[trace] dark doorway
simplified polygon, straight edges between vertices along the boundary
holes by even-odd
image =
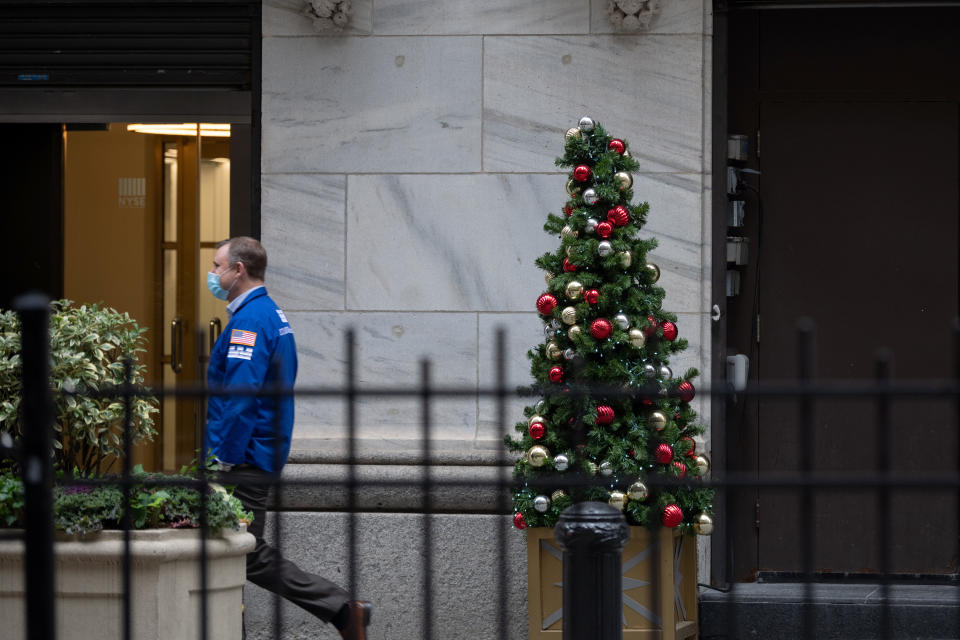
[[[6,276],[0,289],[0,309],[10,309],[14,297],[29,291],[41,291],[52,297],[61,297],[63,287],[62,259],[63,249],[62,206],[63,132],[60,124],[0,125],[0,133],[8,148],[0,161],[0,185],[2,220],[7,241],[0,263]]]
[[[750,354],[752,379],[765,383],[798,375],[796,323],[803,316],[816,321],[816,376],[821,379],[870,379],[873,375],[875,349],[882,346],[892,350],[896,380],[952,377],[952,323],[958,308],[960,125],[960,82],[952,72],[960,58],[960,45],[954,30],[960,8],[868,8],[751,11],[731,11],[728,17],[729,55],[728,133],[748,134],[751,148],[745,165],[762,173],[745,178],[758,191],[746,190],[746,221],[741,233],[749,240],[750,262],[742,269],[740,294],[727,298],[727,352]],[[773,578],[802,570],[802,537],[814,537],[814,572],[871,574],[882,567],[879,530],[889,535],[887,570],[897,573],[947,574],[956,572],[957,502],[952,492],[894,490],[889,522],[879,521],[877,490],[821,491],[814,497],[814,521],[802,522],[799,494],[765,489],[731,495],[730,551],[733,580],[753,579],[759,571]],[[764,400],[731,405],[726,415],[728,468],[745,472],[799,471],[802,438],[812,436],[812,471],[875,472],[882,447],[889,446],[891,469],[908,472],[955,471],[957,442],[951,405],[945,401],[902,399],[893,404],[890,442],[877,442],[875,406],[860,400],[818,401],[810,434],[802,433],[796,401]]]

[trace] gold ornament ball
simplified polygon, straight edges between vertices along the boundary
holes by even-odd
[[[631,266],[632,262],[632,255],[629,251],[625,251],[620,253],[620,260],[622,268],[627,268]]]
[[[620,171],[614,174],[614,179],[618,184],[621,190],[625,190],[632,187],[633,181],[631,174],[627,172]]]
[[[562,351],[557,344],[551,341],[546,346],[546,352],[548,357],[552,359],[558,359],[562,356]]]
[[[545,419],[539,415],[535,415],[530,418],[528,422],[528,426],[531,426],[536,423],[546,424]]]
[[[551,498],[554,503],[562,498],[566,498],[567,494],[561,490],[557,490],[553,492]]]
[[[581,333],[581,328],[577,325],[571,327],[568,331],[568,337],[572,340],[578,339]]]
[[[693,524],[693,528],[696,533],[700,535],[707,536],[711,535],[713,531],[714,525],[712,518],[707,513],[701,513],[695,520]]]
[[[574,138],[579,139],[582,135],[581,129],[578,127],[572,127],[567,130],[564,135],[564,141]]]
[[[571,299],[575,299],[579,298],[583,291],[583,285],[578,281],[571,281],[566,288],[566,293],[567,297]]]
[[[577,231],[573,230],[570,226],[565,226],[561,231],[561,238],[572,237],[576,238],[579,235]]]
[[[628,158],[631,157],[629,150],[625,149],[622,155],[622,157]]]
[[[550,284],[551,280],[555,277],[554,274],[550,273],[551,272],[546,272],[544,275],[545,282],[548,286]]]
[[[588,470],[591,475],[596,475],[598,471],[598,468],[597,464],[589,460],[586,464]]]
[[[660,270],[657,265],[652,263],[646,264],[646,269],[648,273],[649,278],[652,283],[656,283],[660,277]]]
[[[629,498],[636,501],[645,501],[649,496],[649,490],[643,482],[637,481],[629,486],[628,492]]]
[[[666,427],[667,421],[667,417],[663,412],[659,411],[654,411],[649,414],[648,423],[657,430],[661,430]]]
[[[705,475],[708,473],[710,466],[708,458],[702,455],[697,455],[694,461],[694,465],[698,470],[701,476]]]
[[[571,196],[577,195],[578,191],[577,183],[572,179],[569,179],[566,184],[566,192]]]
[[[623,511],[626,505],[627,500],[627,496],[623,492],[617,491],[612,491],[608,500],[609,504],[614,507],[621,511]]]
[[[576,310],[573,306],[569,306],[564,308],[561,315],[563,322],[568,325],[574,325],[577,321],[577,317]]]
[[[527,453],[527,460],[532,467],[540,467],[545,464],[549,457],[549,452],[545,447],[538,445],[534,445]]]
[[[646,337],[643,331],[637,328],[629,329],[629,340],[632,345],[638,348],[642,348],[645,344]]]

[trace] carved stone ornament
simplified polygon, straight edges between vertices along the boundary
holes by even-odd
[[[352,15],[352,0],[307,0],[302,14],[312,19],[314,28],[319,32],[341,31],[348,24]]]
[[[608,0],[607,13],[611,23],[617,31],[628,32],[644,31],[649,29],[651,22],[660,10],[660,0]]]

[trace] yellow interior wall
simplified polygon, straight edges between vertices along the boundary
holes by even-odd
[[[155,347],[162,347],[161,333],[155,323],[157,306],[161,300],[156,261],[159,245],[156,226],[157,214],[156,181],[154,175],[154,136],[126,132],[124,124],[112,123],[107,131],[68,131],[65,153],[64,226],[64,295],[77,303],[101,302],[122,312],[126,312],[142,326],[147,328],[148,352],[141,355],[141,361],[147,365],[147,382],[158,379],[159,356]],[[142,207],[129,205],[139,203],[129,200],[121,207],[120,178],[145,178],[145,190]],[[137,451],[136,460],[152,467],[154,450],[148,448]]]

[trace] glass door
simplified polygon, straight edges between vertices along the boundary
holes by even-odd
[[[225,304],[211,296],[205,287],[205,277],[219,241],[226,239],[229,233],[230,189],[230,125],[193,124],[193,130],[174,131],[172,135],[161,135],[158,140],[162,162],[162,268],[163,326],[168,328],[164,335],[163,366],[163,387],[193,391],[204,384],[210,349],[226,322]],[[197,395],[165,399],[163,410],[163,468],[173,471],[196,457],[201,446],[206,403]]]

